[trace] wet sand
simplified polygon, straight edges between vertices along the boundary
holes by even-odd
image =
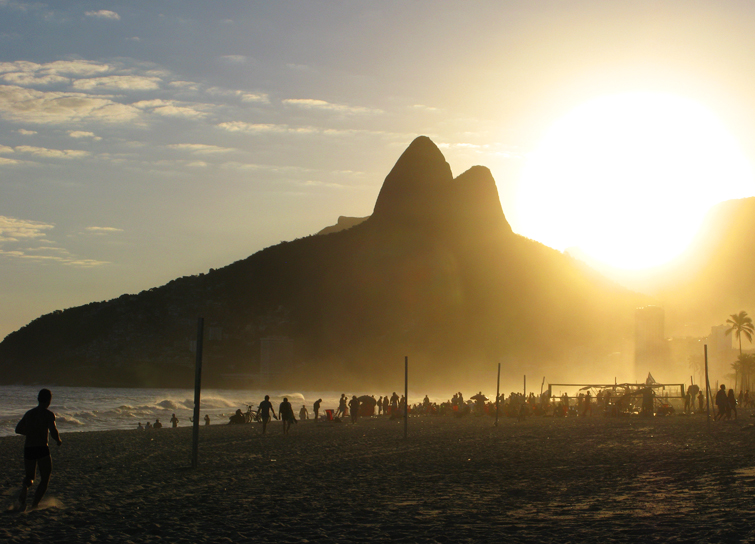
[[[300,422],[284,437],[280,422],[273,422],[264,437],[259,425],[201,427],[198,470],[191,470],[191,427],[153,431],[116,431],[64,434],[62,447],[52,446],[54,473],[43,508],[28,513],[0,513],[0,542],[271,542],[752,542],[755,538],[755,419],[746,414],[739,421],[707,424],[704,416],[657,418],[607,418],[502,420],[496,428],[491,418],[410,418],[408,439],[403,439],[403,422],[362,418],[357,425]],[[13,500],[22,476],[22,437],[0,438],[0,476],[4,512]]]

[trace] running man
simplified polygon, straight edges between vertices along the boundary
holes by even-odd
[[[37,464],[39,465],[40,479],[33,498],[32,509],[37,508],[47,489],[52,471],[52,462],[48,442],[48,432],[60,447],[62,443],[55,422],[55,414],[48,409],[51,403],[52,395],[51,391],[43,388],[38,395],[38,406],[26,413],[16,427],[15,432],[26,436],[24,452],[25,478],[18,498],[20,510],[25,511],[28,490],[33,484],[36,473]]]
[[[278,419],[275,414],[273,406],[269,399],[269,395],[265,395],[264,401],[260,404],[257,411],[257,415],[261,417],[263,425],[263,429],[262,433],[265,434],[267,424],[270,420],[270,414],[272,411],[272,417]]]

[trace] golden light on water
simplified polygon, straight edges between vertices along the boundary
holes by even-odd
[[[707,210],[719,201],[755,195],[752,166],[743,155],[737,142],[713,113],[694,101],[668,94],[635,92],[601,97],[580,105],[556,122],[528,158],[517,196],[517,223],[519,233],[560,250],[576,247],[589,257],[618,268],[639,269],[662,264],[682,252],[696,233]]]

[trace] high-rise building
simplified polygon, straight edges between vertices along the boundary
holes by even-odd
[[[667,363],[668,355],[668,348],[665,336],[665,313],[662,307],[651,305],[635,309],[635,379],[644,380],[648,373]]]

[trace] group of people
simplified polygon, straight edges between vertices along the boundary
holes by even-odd
[[[715,402],[719,412],[714,417],[714,421],[723,420],[728,420],[732,419],[732,414],[735,421],[737,418],[737,400],[733,389],[729,389],[727,394],[726,387],[723,383],[716,394]]]
[[[149,421],[143,426],[141,422],[138,421],[137,430],[142,430],[159,429],[163,427],[162,423],[160,421],[158,417],[153,425]],[[178,428],[179,420],[174,412],[170,420],[172,428]],[[205,426],[210,425],[210,417],[207,413],[204,418]]]

